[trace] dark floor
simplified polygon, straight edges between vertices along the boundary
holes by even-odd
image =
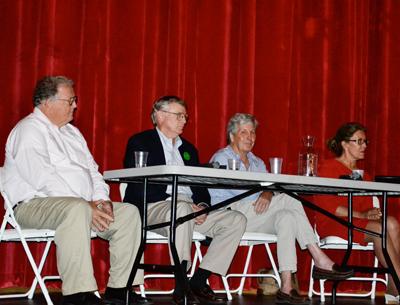
[[[234,299],[227,304],[230,305],[275,305],[275,297],[269,296],[259,296],[252,294],[245,294],[241,296],[234,295]],[[336,304],[341,305],[384,305],[384,300],[383,296],[378,296],[374,301],[368,298],[346,298],[342,297],[338,298]],[[36,294],[33,300],[23,299],[0,299],[0,305],[46,305],[46,302],[41,294]],[[170,296],[164,296],[151,296],[155,303],[161,305],[167,305],[172,304]],[[61,304],[62,297],[60,293],[51,293],[51,297],[55,305]],[[321,304],[318,297],[314,297],[309,304],[314,305]],[[331,304],[330,298],[327,299],[325,304]]]

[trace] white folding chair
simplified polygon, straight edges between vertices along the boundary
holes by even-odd
[[[47,304],[53,304],[50,297],[42,276],[41,277],[41,272],[47,257],[51,245],[54,239],[54,231],[45,229],[22,229],[16,221],[14,215],[12,205],[7,196],[4,192],[2,178],[4,168],[0,167],[0,186],[1,194],[4,200],[5,212],[0,230],[0,242],[21,242],[25,253],[33,270],[35,277],[29,290],[25,293],[0,295],[0,299],[28,297],[28,299],[32,299],[37,284],[39,284]],[[41,257],[39,264],[37,265],[28,246],[28,242],[45,242],[45,248]]]
[[[354,293],[350,292],[337,292],[336,295],[338,296],[361,297],[370,297],[372,300],[375,299],[376,291],[376,283],[379,282],[383,283],[385,286],[387,283],[387,275],[385,279],[378,277],[376,272],[372,274],[372,277],[364,276],[365,277],[358,276],[352,277],[346,280],[349,281],[358,281],[371,282],[371,288],[369,291],[365,292]],[[315,227],[314,229],[321,249],[346,250],[348,245],[348,241],[339,237],[335,236],[328,236],[322,239],[320,239]],[[329,292],[325,292],[325,280],[319,280],[320,291],[314,290],[314,281],[312,277],[312,272],[314,265],[314,259],[311,262],[311,267],[308,296],[311,298],[314,295],[320,295],[320,302],[325,302],[325,296],[330,296],[333,294]],[[357,243],[353,243],[352,249],[358,251],[370,251],[374,252],[373,244],[369,243],[364,246]],[[374,207],[379,206],[379,200],[374,196]],[[378,260],[376,256],[374,256],[374,263],[373,267],[378,267]]]
[[[246,277],[253,278],[255,277],[260,278],[258,277],[273,278],[278,284],[280,288],[281,284],[281,281],[279,273],[273,256],[269,244],[277,243],[277,236],[272,234],[261,233],[253,232],[245,232],[241,239],[239,246],[247,246],[248,250],[243,271],[242,273],[231,273],[222,278],[223,283],[226,291],[217,291],[218,292],[226,292],[229,300],[232,300],[232,296],[231,293],[236,293],[236,292],[240,295],[242,294],[245,282]],[[248,271],[253,251],[254,245],[264,245],[269,260],[270,260],[273,272],[272,274],[268,274],[250,273]],[[239,287],[232,289],[229,287],[228,280],[231,277],[239,277],[241,278]]]
[[[48,229],[22,229],[15,219],[14,212],[10,201],[4,191],[3,186],[3,167],[0,167],[0,188],[1,194],[4,200],[5,213],[3,219],[0,229],[0,242],[21,242],[22,246],[34,273],[35,277],[29,290],[24,293],[0,295],[0,299],[13,298],[21,298],[26,297],[31,300],[38,284],[41,289],[47,304],[53,304],[45,284],[45,280],[59,280],[61,276],[55,275],[41,277],[41,273],[48,255],[51,245],[54,239],[55,231]],[[45,242],[45,248],[43,252],[38,265],[36,264],[31,251],[28,245],[28,242]],[[92,231],[91,235],[92,239],[96,237],[96,233]],[[100,297],[97,291],[96,296]]]
[[[376,275],[378,274],[373,272],[372,277],[363,277],[359,276],[346,279],[349,281],[367,281],[371,282],[371,289],[364,293],[337,292],[336,295],[339,296],[362,297],[366,297],[370,296],[372,300],[375,299],[376,287],[376,283],[380,282],[386,285],[386,279],[380,278]],[[320,245],[321,249],[332,249],[347,250],[347,242],[348,241],[336,236],[329,236],[321,240]],[[314,281],[311,273],[310,277],[309,292],[309,297],[311,298],[313,294],[320,295],[320,301],[325,303],[325,296],[331,296],[330,291],[329,293],[325,292],[325,287],[324,285],[326,280],[319,280],[320,289],[320,293],[314,289]],[[357,243],[353,243],[352,250],[365,251],[374,251],[372,242],[365,246],[363,246]],[[378,260],[376,256],[374,258],[374,267],[378,267]],[[311,266],[311,272],[314,265],[314,261],[312,259]]]
[[[188,276],[189,278],[193,276],[196,266],[197,262],[202,258],[201,250],[201,246],[200,242],[206,239],[205,236],[198,232],[193,232],[193,242],[195,246],[195,250],[194,257],[192,260],[192,264]],[[168,238],[164,236],[154,232],[148,231],[146,235],[146,240],[147,244],[168,244]],[[144,285],[140,285],[140,291],[142,296],[145,297],[146,294],[172,294],[174,290],[147,290],[146,292]],[[146,279],[163,278],[175,278],[175,274],[146,274],[144,277],[144,282]],[[127,183],[120,183],[119,189],[122,202],[123,200],[127,186]]]

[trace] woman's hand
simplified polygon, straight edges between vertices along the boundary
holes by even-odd
[[[274,193],[270,192],[263,192],[253,204],[255,213],[257,214],[261,214],[267,211]]]
[[[372,220],[377,220],[381,219],[382,214],[380,209],[378,208],[372,208],[362,212],[357,211],[353,211],[353,217],[356,218]],[[340,217],[348,217],[348,211],[347,207],[341,206],[339,206],[334,214]]]
[[[364,216],[365,219],[372,220],[377,220],[381,219],[382,215],[380,208],[373,208],[363,212]]]
[[[92,209],[92,229],[96,230],[97,231],[102,232],[108,229],[110,224],[114,221],[113,209],[112,202],[110,201],[99,200],[97,201],[92,201],[91,200],[90,205]]]

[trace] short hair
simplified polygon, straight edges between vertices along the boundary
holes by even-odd
[[[34,90],[33,97],[33,103],[34,107],[38,106],[45,100],[56,96],[59,86],[62,85],[73,87],[74,83],[72,80],[64,76],[46,76],[38,81]]]
[[[231,142],[230,135],[232,134],[236,134],[238,130],[239,126],[244,125],[250,123],[254,126],[255,130],[258,126],[258,122],[254,116],[250,114],[242,113],[236,113],[235,115],[231,117],[227,125],[227,129],[226,133],[227,139],[227,143],[230,144]]]
[[[349,122],[344,124],[337,130],[337,131],[334,137],[330,138],[327,142],[327,148],[332,152],[338,157],[342,155],[343,153],[343,148],[341,142],[350,140],[353,135],[358,131],[361,131],[366,132],[367,129],[361,124],[357,122]]]
[[[186,109],[187,109],[187,107],[186,102],[182,99],[180,97],[171,95],[172,96],[163,96],[159,98],[154,102],[152,110],[151,115],[152,122],[154,126],[157,126],[156,117],[156,112],[162,110],[167,110],[169,105],[172,103],[176,103],[182,106]]]

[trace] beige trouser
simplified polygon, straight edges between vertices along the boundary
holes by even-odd
[[[273,197],[269,207],[263,214],[256,214],[254,210],[253,202],[244,200],[233,203],[230,207],[234,210],[241,211],[247,218],[247,224],[246,231],[251,232],[259,232],[277,235],[277,253],[280,272],[285,271],[297,272],[297,266],[296,248],[295,244],[297,239],[301,249],[305,249],[308,244],[317,243],[316,237],[300,202],[285,194],[280,194]]]
[[[37,198],[19,205],[14,209],[17,222],[24,228],[51,229],[55,230],[55,243],[57,247],[57,267],[62,280],[62,291],[64,295],[97,290],[96,281],[94,275],[90,249],[91,241],[91,226],[92,210],[88,202],[80,198],[68,197],[49,197],[45,198]],[[99,237],[109,240],[110,264],[108,287],[121,288],[126,286],[140,242],[141,223],[139,213],[136,207],[130,204],[122,203],[113,203],[114,215],[114,221],[106,231],[97,233]],[[143,271],[138,271],[133,284],[143,284]]]
[[[243,214],[235,211],[226,210],[212,211],[202,225],[195,225],[194,219],[177,226],[175,243],[180,261],[184,260],[188,261],[189,267],[191,260],[191,249],[193,230],[213,238],[208,250],[199,267],[218,274],[225,275],[230,265],[246,226],[246,219]],[[160,202],[152,203],[148,205],[148,224],[154,224],[170,220],[170,201],[162,201]],[[193,212],[190,202],[182,201],[178,201],[177,206],[177,218],[184,216]],[[168,236],[169,231],[169,227],[164,227],[154,231],[164,236]]]

